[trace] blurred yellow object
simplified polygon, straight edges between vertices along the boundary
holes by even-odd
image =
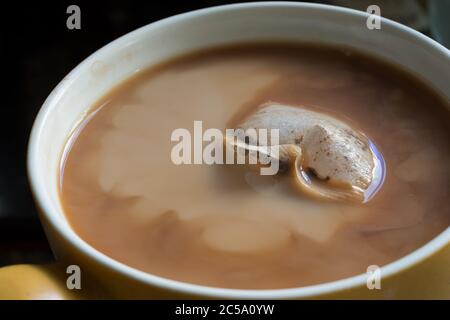
[[[26,300],[30,299],[49,300],[74,299],[75,295],[65,287],[65,281],[62,274],[61,269],[58,265],[17,265],[13,266],[4,267],[0,269],[0,299],[15,299]]]

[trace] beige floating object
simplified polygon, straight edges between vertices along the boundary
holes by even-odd
[[[204,231],[202,236],[205,243],[211,248],[216,250],[234,253],[256,253],[267,252],[278,249],[286,244],[290,237],[290,232],[285,228],[271,224],[252,221],[229,221],[215,224],[207,227]]]
[[[266,129],[269,135],[271,129],[279,129],[279,141],[277,146],[262,143],[248,136],[246,141],[240,141],[234,137],[226,136],[226,143],[247,150],[256,150],[279,160],[281,164],[286,164],[292,167],[296,184],[302,192],[318,198],[359,202],[366,202],[374,195],[383,182],[385,173],[385,166],[383,158],[372,142],[363,134],[342,121],[326,114],[295,106],[291,106],[274,103],[265,103],[236,127],[245,131],[249,129]],[[270,136],[266,141],[271,141]],[[278,147],[277,153],[274,147]]]

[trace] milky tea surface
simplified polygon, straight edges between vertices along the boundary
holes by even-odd
[[[441,99],[424,84],[389,65],[348,50],[333,48],[276,44],[255,44],[214,49],[178,58],[142,72],[113,89],[92,107],[91,113],[74,134],[62,159],[61,182],[61,197],[65,213],[77,234],[90,245],[114,259],[148,273],[185,282],[218,287],[250,289],[288,288],[322,283],[364,273],[370,265],[385,265],[419,248],[450,225],[450,119],[447,100]],[[268,101],[318,108],[347,119],[374,141],[386,160],[387,173],[384,185],[372,200],[361,205],[313,200],[293,190],[288,175],[263,176],[243,165],[175,165],[170,158],[172,148],[171,133],[178,128],[192,130],[194,120],[203,120],[203,127],[223,130],[257,106]]]

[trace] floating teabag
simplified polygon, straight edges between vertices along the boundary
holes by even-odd
[[[366,202],[377,192],[383,182],[385,174],[385,164],[381,154],[373,143],[362,133],[344,122],[329,115],[304,108],[273,103],[267,103],[262,105],[253,113],[244,119],[235,129],[242,129],[245,133],[250,129],[265,129],[270,135],[271,129],[278,129],[279,138],[278,145],[272,145],[270,137],[262,142],[248,137],[244,140],[233,137],[227,136],[225,142],[238,149],[255,150],[278,160],[281,166],[290,166],[296,186],[304,193],[318,198],[358,202]]]

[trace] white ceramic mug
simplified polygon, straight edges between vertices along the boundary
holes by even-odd
[[[54,269],[63,270],[68,265],[78,264],[87,278],[82,295],[132,298],[369,298],[450,298],[450,227],[424,246],[396,261],[382,267],[382,290],[369,290],[366,285],[367,275],[363,274],[337,281],[305,287],[275,290],[243,290],[215,288],[179,282],[142,272],[110,258],[89,245],[72,230],[62,210],[58,192],[58,176],[63,149],[71,133],[92,105],[112,88],[140,70],[181,54],[218,45],[267,40],[309,42],[348,46],[396,64],[422,79],[446,98],[450,100],[450,51],[427,37],[405,26],[383,18],[381,22],[381,30],[369,30],[366,26],[368,14],[348,9],[324,5],[286,2],[265,2],[221,6],[185,13],[153,23],[121,37],[91,55],[66,76],[47,98],[36,119],[29,143],[28,173],[42,223],[59,263],[57,267],[16,266],[0,269],[0,292],[13,288],[8,297],[28,298],[73,297],[73,292],[67,292],[63,278],[54,277]]]

